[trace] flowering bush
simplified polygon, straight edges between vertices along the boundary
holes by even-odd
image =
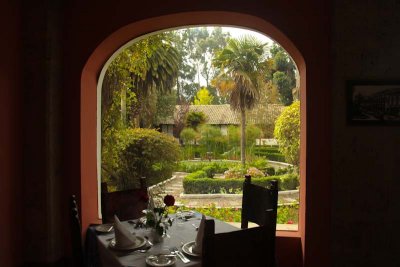
[[[174,206],[175,202],[175,198],[171,195],[167,194],[164,198],[163,200],[164,204],[160,207],[155,207],[154,204],[153,199],[150,199],[150,209],[147,210],[146,215],[146,221],[145,226],[147,227],[154,228],[156,231],[160,236],[164,234],[168,228],[168,227],[172,225],[172,220],[169,218],[168,213],[168,207]]]
[[[235,166],[224,172],[224,175],[225,179],[236,178],[243,178],[245,173],[245,169],[244,169],[240,166]]]
[[[265,175],[264,173],[255,167],[251,167],[247,170],[247,174],[252,176],[253,177],[264,177]]]

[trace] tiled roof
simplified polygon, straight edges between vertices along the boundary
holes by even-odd
[[[240,115],[236,112],[231,109],[229,104],[224,104],[222,105],[189,105],[189,112],[195,111],[204,113],[207,119],[206,124],[217,125],[240,125]],[[249,113],[248,114],[247,118],[250,123],[260,123],[258,120],[261,120],[265,122],[272,120],[274,121],[284,108],[282,105],[270,104],[263,108],[264,112],[260,113],[257,120],[255,117],[261,111],[257,108]],[[174,124],[174,118],[171,116],[165,119],[161,124]],[[178,104],[175,109],[174,117],[177,115],[177,111],[181,108]]]
[[[222,105],[189,105],[189,112],[203,112],[206,117],[206,124],[219,125],[240,125],[240,119],[238,115],[231,109],[229,104]],[[174,124],[174,120],[173,117],[168,117],[160,124]],[[175,114],[179,110],[180,106],[177,104]]]
[[[194,112],[203,112],[207,118],[206,122],[207,124],[216,125],[230,125],[234,124],[235,125],[239,125],[240,123],[240,118],[236,112],[235,112],[231,109],[229,104],[226,104],[222,105],[192,105],[188,108],[190,112],[196,111]]]

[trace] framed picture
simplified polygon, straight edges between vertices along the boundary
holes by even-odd
[[[350,125],[400,125],[400,81],[347,81],[347,120]]]

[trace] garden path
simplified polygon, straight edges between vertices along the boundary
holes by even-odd
[[[190,196],[192,197],[182,197],[183,189],[183,178],[188,174],[184,172],[174,172],[172,178],[164,182],[163,186],[164,190],[163,190],[166,194],[170,194],[174,196],[176,200],[176,205],[184,205],[188,207],[205,207],[215,203],[219,207],[234,207],[241,208],[241,196],[232,198],[233,197],[213,196],[209,196],[205,195],[198,197]]]
[[[212,195],[205,194],[201,195],[191,194],[187,195],[183,194],[183,178],[188,174],[184,172],[175,172],[171,178],[165,181],[159,186],[163,187],[161,191],[174,196],[176,201],[176,205],[184,205],[188,207],[206,207],[210,205],[214,204],[218,207],[224,207],[241,208],[242,202],[242,195],[227,194],[210,194]],[[298,190],[293,190],[289,191],[279,191],[279,203],[292,203],[298,201]]]

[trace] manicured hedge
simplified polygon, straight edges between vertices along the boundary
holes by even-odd
[[[279,147],[277,146],[256,146],[255,148],[254,146],[254,151],[261,152],[269,152],[274,153],[279,152]]]
[[[254,154],[258,156],[261,156],[273,161],[286,162],[285,158],[280,152],[277,146],[259,146],[254,148]]]
[[[229,193],[234,193],[242,190],[244,178],[225,179],[201,178],[199,177],[200,171],[193,174],[186,176],[183,181],[184,192],[187,194],[206,194],[226,192]],[[286,174],[281,176],[273,176],[258,178],[252,178],[252,183],[262,186],[267,186],[271,180],[278,180],[279,191],[287,190],[291,190],[296,189],[299,185],[299,180],[297,175],[293,174]]]
[[[190,173],[195,172],[199,170],[202,170],[207,167],[208,168],[213,169],[211,170],[215,173],[223,173],[230,168],[237,165],[239,163],[237,162],[217,161],[209,162],[205,162],[185,161],[180,161],[178,167],[178,171],[186,172]]]

